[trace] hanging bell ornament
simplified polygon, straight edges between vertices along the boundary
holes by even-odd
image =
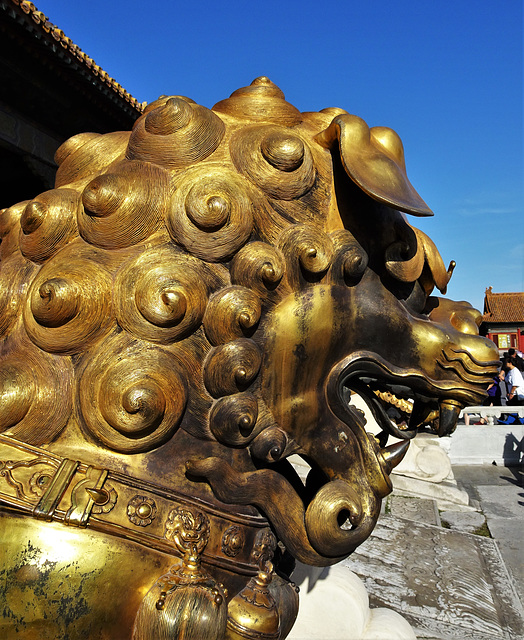
[[[223,640],[225,631],[227,614],[226,595],[222,586],[200,566],[200,558],[209,536],[209,522],[206,515],[181,506],[170,513],[166,527],[166,538],[171,539],[184,556],[181,565],[172,567],[167,574],[158,579],[142,601],[135,620],[133,640],[203,640]]]
[[[229,602],[227,619],[226,640],[278,640],[280,633],[280,623],[278,610],[276,602],[268,589],[272,579],[272,564],[267,562],[264,569],[260,570],[256,577],[251,578],[247,585]]]
[[[269,586],[269,591],[275,600],[279,616],[280,630],[280,638],[283,639],[287,637],[291,630],[297,618],[299,606],[299,587],[295,584],[284,579],[277,574],[273,574],[271,582]]]

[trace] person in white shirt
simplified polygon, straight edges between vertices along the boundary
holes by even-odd
[[[508,395],[507,404],[510,405],[524,405],[524,379],[520,370],[516,367],[515,358],[513,357],[508,357],[504,364],[506,370],[506,374],[505,378]]]

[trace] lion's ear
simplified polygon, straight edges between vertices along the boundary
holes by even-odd
[[[349,177],[366,193],[376,200],[401,211],[418,216],[432,216],[432,212],[415,190],[408,179],[405,167],[403,146],[399,136],[391,129],[384,127],[374,127],[370,129],[361,118],[348,114],[341,114],[334,118],[328,128],[317,135],[315,139],[322,147],[331,148],[338,139],[342,163]]]

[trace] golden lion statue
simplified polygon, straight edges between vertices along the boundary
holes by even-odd
[[[389,474],[420,426],[429,425],[441,435],[452,432],[462,406],[481,402],[499,359],[493,343],[477,335],[480,314],[468,305],[430,296],[434,286],[443,293],[451,275],[429,237],[409,224],[404,213],[422,217],[432,214],[406,177],[401,140],[390,128],[374,127],[338,108],[301,114],[267,78],[261,77],[209,110],[182,96],[163,97],[148,106],[130,133],[79,134],[60,146],[55,189],[1,211],[0,329],[1,333],[0,496],[3,550],[2,638],[235,639],[283,640],[293,625],[298,606],[297,590],[287,577],[294,558],[309,564],[330,565],[344,558],[370,535],[391,485]],[[364,415],[348,401],[352,390],[364,397],[382,430],[378,437],[366,434]],[[300,455],[312,467],[306,483],[301,482],[287,457]],[[387,400],[401,410],[397,424],[388,417]],[[390,434],[401,440],[387,446]]]

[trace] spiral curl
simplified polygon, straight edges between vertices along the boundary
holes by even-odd
[[[107,249],[117,249],[129,247],[145,240],[162,225],[163,219],[172,191],[169,173],[158,167],[144,162],[126,162],[114,168],[112,172],[98,176],[87,185],[82,195],[84,210],[79,210],[78,223],[80,234],[88,243]]]
[[[0,431],[8,430],[8,435],[33,445],[39,445],[54,439],[66,425],[72,410],[72,388],[73,370],[69,360],[50,355],[38,350],[30,344],[18,345],[16,350],[10,344],[11,352],[5,356],[0,364],[0,401],[2,408],[0,415]]]
[[[207,158],[218,148],[225,132],[225,125],[219,117],[208,109],[180,96],[175,96],[159,101],[158,105],[139,118],[133,128],[126,154],[126,158],[153,162],[170,169],[182,168]]]
[[[321,555],[332,556],[344,555],[348,553],[369,535],[369,525],[363,528],[364,536],[359,533],[359,524],[363,521],[364,515],[362,502],[354,488],[346,480],[339,479],[330,481],[319,490],[306,510],[305,519],[307,534],[312,545]],[[355,529],[346,530],[341,527],[340,518],[341,514],[347,514],[349,522]]]
[[[0,260],[4,261],[19,250],[20,244],[20,227],[19,225],[20,219],[29,201],[30,200],[26,200],[4,209],[0,210]]]
[[[180,359],[173,354],[151,345],[134,341],[118,335],[100,344],[82,375],[79,386],[79,403],[82,419],[89,432],[111,449],[125,453],[136,453],[151,450],[168,440],[176,430],[184,414],[188,395],[184,372]]]
[[[75,257],[74,248],[57,263],[52,260],[42,267],[31,286],[24,309],[24,322],[27,333],[33,342],[42,349],[49,352],[70,355],[85,349],[91,343],[109,330],[113,322],[111,298],[112,280],[109,272],[96,263],[83,257]]]
[[[268,195],[279,200],[293,200],[301,197],[313,187],[316,175],[312,154],[306,142],[295,132],[290,131],[287,127],[274,125],[255,125],[244,128],[233,135],[230,143],[231,157],[237,170],[245,175]]]
[[[118,323],[129,332],[143,339],[165,344],[171,343],[187,337],[199,326],[202,321],[210,292],[220,287],[224,282],[217,269],[185,253],[178,248],[168,244],[145,251],[122,268],[117,277],[114,292],[115,309]]]
[[[278,247],[287,259],[287,277],[292,289],[299,288],[304,284],[317,282],[321,279],[332,263],[333,255],[333,244],[331,238],[325,233],[310,225],[293,225],[282,233],[278,241]]]
[[[162,95],[154,101],[150,102],[146,105],[142,113],[143,117],[152,111],[164,106],[169,100],[177,98],[181,99],[187,103],[196,104],[194,100],[186,96],[179,95],[173,96]]]
[[[205,312],[204,319],[204,328],[209,341],[214,345],[219,345],[252,333],[260,318],[261,312],[261,305],[259,297],[254,291],[241,286],[231,286],[220,291],[211,298]]]
[[[62,165],[65,160],[71,155],[78,150],[88,142],[100,138],[102,134],[90,132],[83,132],[85,133],[80,133],[73,136],[67,140],[59,147],[55,153],[54,160],[58,166]]]
[[[248,118],[253,121],[274,122],[291,127],[301,122],[303,116],[298,109],[286,101],[284,94],[267,76],[261,76],[253,80],[249,86],[238,89],[232,93],[230,97],[215,104],[212,110],[240,118]]]
[[[250,446],[250,451],[253,456],[258,459],[270,463],[276,462],[283,457],[288,441],[288,436],[283,430],[275,426],[272,426],[262,431],[253,441]]]
[[[356,284],[360,279],[364,273],[368,265],[368,255],[359,243],[349,231],[345,230],[338,230],[328,234],[333,243],[334,251],[333,265],[331,271],[331,278],[336,283],[343,282],[350,286]]]
[[[25,301],[31,280],[36,269],[36,266],[26,260],[19,254],[15,254],[11,257],[2,261],[0,268],[0,338],[4,338],[12,329],[19,316],[20,310]]]
[[[456,265],[455,261],[451,261],[447,270],[437,248],[433,241],[426,234],[414,227],[412,227],[416,234],[419,242],[423,247],[424,255],[428,273],[425,276],[425,269],[422,275],[423,285],[429,295],[435,285],[441,293],[445,294],[454,269]]]
[[[402,237],[388,246],[385,251],[385,262],[387,271],[395,278],[404,282],[414,282],[419,278],[423,270],[425,258],[423,245],[419,240],[416,230],[406,224],[398,225],[397,234]]]
[[[246,446],[257,434],[256,426],[258,415],[258,403],[256,397],[249,392],[245,392],[219,398],[212,407],[209,416],[209,423],[211,431],[219,442],[228,446]]]
[[[69,242],[76,235],[76,214],[80,207],[80,196],[76,190],[63,188],[44,192],[28,203],[20,219],[22,232],[20,236],[20,248],[23,255],[30,260],[36,263],[43,263]]]
[[[237,393],[246,390],[255,379],[261,366],[262,356],[256,344],[251,340],[244,338],[241,338],[214,348],[210,353],[204,365],[204,384],[211,395],[216,398]]]
[[[176,190],[171,210],[166,215],[166,225],[172,239],[194,255],[209,262],[217,262],[231,258],[248,240],[253,228],[253,211],[259,206],[260,198],[245,179],[234,172],[219,165],[207,165],[190,168],[176,181]]]
[[[70,141],[66,141],[56,152],[55,157],[60,161],[55,180],[55,187],[57,188],[74,183],[76,187],[80,188],[84,186],[97,175],[105,171],[115,161],[123,159],[130,132],[116,132],[85,138],[85,142],[79,139],[79,144],[74,143],[73,147],[69,152]]]
[[[277,248],[262,242],[252,242],[238,252],[232,260],[230,268],[231,282],[251,289],[263,297],[267,297],[280,285],[285,269],[285,262],[283,254]]]

